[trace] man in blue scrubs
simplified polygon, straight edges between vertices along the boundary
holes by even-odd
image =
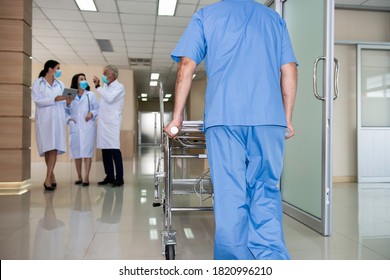
[[[214,192],[214,209],[216,228],[214,246],[214,259],[290,259],[285,243],[282,225],[282,209],[279,182],[282,170],[285,139],[291,137],[295,134],[292,122],[292,113],[295,100],[297,77],[297,63],[293,51],[285,22],[276,12],[252,0],[224,0],[199,10],[192,18],[171,56],[178,64],[173,119],[164,129],[170,136],[174,137],[170,130],[173,125],[181,129],[185,104],[191,87],[192,76],[197,66],[204,58],[208,80],[206,94],[204,121],[208,156]]]

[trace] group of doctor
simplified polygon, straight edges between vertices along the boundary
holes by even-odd
[[[37,145],[40,156],[44,157],[47,169],[44,185],[45,190],[52,191],[56,189],[57,183],[54,173],[54,168],[57,160],[57,156],[66,152],[66,125],[68,126],[69,136],[70,158],[75,160],[76,169],[78,177],[74,184],[85,186],[89,186],[89,175],[96,142],[96,147],[102,150],[102,154],[104,169],[106,175],[104,179],[97,184],[101,185],[111,184],[114,188],[124,185],[122,155],[120,149],[120,132],[125,91],[124,86],[117,81],[118,75],[117,66],[111,65],[105,66],[102,78],[103,83],[101,86],[99,77],[93,76],[93,83],[96,90],[100,95],[100,103],[90,88],[85,75],[81,73],[73,76],[71,83],[71,88],[77,89],[77,94],[73,100],[71,96],[63,97],[64,84],[57,79],[61,76],[60,64],[53,60],[48,60],[39,75],[38,79],[34,81],[32,89],[32,98],[36,106],[35,115]],[[99,117],[99,124],[95,125],[97,117]],[[84,175],[82,175],[82,168],[84,162]]]

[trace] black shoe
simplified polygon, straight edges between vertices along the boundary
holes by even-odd
[[[114,180],[114,182],[112,182],[112,187],[119,187],[124,185],[124,181],[122,180]]]
[[[57,187],[57,183],[52,183],[52,187],[55,188]]]
[[[114,182],[114,180],[109,180],[106,178],[102,181],[98,182],[98,185],[105,185],[110,184]]]
[[[84,182],[83,181],[82,186],[89,186],[89,182]]]
[[[82,180],[78,180],[74,182],[75,185],[79,185],[83,183]]]
[[[43,184],[46,191],[54,191],[55,189],[55,187],[51,186],[47,186],[44,184]]]

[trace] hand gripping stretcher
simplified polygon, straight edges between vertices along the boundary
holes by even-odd
[[[213,211],[213,206],[203,206],[205,200],[212,199],[213,193],[212,186],[209,175],[209,170],[207,167],[198,177],[192,178],[173,178],[173,164],[174,160],[202,159],[207,159],[207,155],[204,152],[206,145],[205,136],[203,130],[203,121],[184,121],[181,129],[178,133],[176,139],[171,139],[163,130],[164,127],[163,88],[160,82],[160,103],[161,137],[160,152],[157,159],[156,169],[154,175],[154,184],[155,188],[154,195],[154,199],[159,202],[152,203],[154,207],[162,206],[164,214],[164,227],[161,233],[162,253],[167,260],[174,260],[176,255],[177,250],[176,231],[173,227],[172,222],[172,213],[184,211]],[[174,195],[197,195],[199,198],[199,206],[176,206],[174,203]]]

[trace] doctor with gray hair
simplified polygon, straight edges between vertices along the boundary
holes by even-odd
[[[106,176],[102,181],[98,182],[98,185],[105,185],[110,184],[114,187],[118,187],[123,186],[124,182],[123,171],[123,162],[120,147],[120,133],[122,118],[122,112],[124,104],[124,100],[125,90],[123,85],[118,82],[118,68],[114,65],[109,65],[104,68],[103,74],[101,79],[103,83],[101,86],[99,77],[94,76],[93,80],[96,90],[101,96],[100,100],[97,133],[97,148],[102,150],[103,163]],[[114,163],[115,165],[115,175],[114,172]]]

